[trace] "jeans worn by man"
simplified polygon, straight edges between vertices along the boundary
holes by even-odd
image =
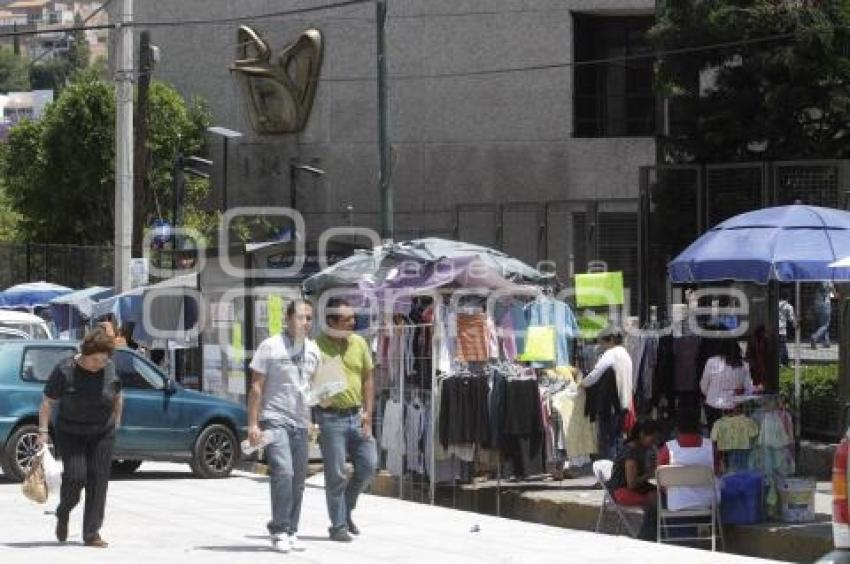
[[[377,465],[377,451],[375,437],[363,435],[362,416],[358,413],[344,414],[323,410],[319,410],[318,421],[321,429],[320,442],[324,465],[326,496],[328,511],[331,522],[331,533],[346,531],[356,534],[359,532],[351,519],[351,512],[355,509],[359,495],[368,489],[374,476]],[[349,453],[353,467],[353,475],[348,479],[345,466],[346,458]]]
[[[272,519],[267,526],[270,534],[280,536],[285,535],[294,537],[297,533],[308,465],[308,432],[306,428],[287,425],[276,426],[272,423],[263,422],[260,426],[263,430],[271,433],[271,439],[265,450],[269,466]]]
[[[374,404],[373,364],[369,347],[363,338],[353,333],[356,317],[353,309],[345,300],[334,298],[328,301],[326,319],[329,331],[316,339],[324,362],[341,362],[346,389],[323,403],[317,414],[320,431],[320,444],[323,457],[327,506],[331,524],[330,539],[340,542],[349,542],[361,532],[352,519],[352,512],[357,504],[358,496],[370,486],[377,466],[377,448],[372,432],[372,415]],[[346,475],[345,462],[348,455],[354,467],[353,475],[349,480]]]
[[[314,341],[303,337],[306,333],[306,327],[312,320],[312,306],[301,302],[294,302],[287,311],[287,328],[285,334],[273,336],[261,343],[251,362],[252,384],[249,399],[249,438],[254,445],[267,442],[266,451],[270,469],[270,486],[272,518],[267,526],[273,546],[279,551],[304,550],[297,537],[308,462],[308,432],[311,421],[307,394],[310,380],[318,365],[321,354]]]

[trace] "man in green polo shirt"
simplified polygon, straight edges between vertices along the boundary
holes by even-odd
[[[365,340],[354,332],[356,312],[349,302],[340,298],[332,298],[326,303],[326,331],[316,340],[324,362],[338,357],[343,365],[348,387],[318,409],[317,417],[320,428],[320,445],[323,458],[327,506],[331,522],[330,539],[349,543],[352,539],[351,534],[358,535],[359,531],[351,517],[359,495],[370,486],[377,466],[376,442],[372,434],[372,417],[374,402],[373,364],[370,350]],[[346,455],[350,456],[354,469],[353,476],[348,481],[345,469]]]

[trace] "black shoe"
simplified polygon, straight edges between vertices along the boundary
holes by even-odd
[[[330,540],[337,542],[352,542],[353,539],[346,529],[339,529],[330,531]]]
[[[108,543],[101,538],[99,534],[84,541],[85,546],[90,547],[103,549],[108,547]]]
[[[351,519],[350,516],[347,521],[348,532],[352,534],[353,535],[360,535],[360,531],[359,529]]]
[[[57,540],[60,542],[66,542],[68,535],[68,519],[57,518],[57,523],[55,532]]]

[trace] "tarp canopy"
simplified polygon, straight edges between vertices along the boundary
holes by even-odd
[[[763,209],[741,214],[723,222],[702,235],[667,266],[673,283],[694,283],[724,281],[728,280],[765,284],[772,280],[783,282],[808,282],[838,280],[850,280],[850,268],[830,268],[831,264],[842,258],[850,256],[850,212],[835,209],[803,205],[791,205]]]
[[[194,326],[198,318],[198,309],[195,299],[182,294],[178,289],[185,288],[196,289],[198,282],[198,274],[193,273],[171,278],[150,286],[139,287],[96,303],[92,309],[94,318],[100,318],[112,313],[120,326],[133,325],[133,340],[152,348],[164,348],[164,343],[148,334],[143,323],[145,300],[150,300],[150,318],[146,320],[149,325],[161,331],[180,331]]]
[[[53,321],[59,331],[66,331],[80,325],[82,321],[92,318],[93,308],[96,302],[111,297],[114,289],[107,287],[96,286],[65,294],[50,300],[50,307]]]
[[[542,283],[546,277],[536,269],[499,251],[478,245],[436,238],[427,238],[377,247],[367,251],[358,251],[353,255],[309,278],[303,283],[306,294],[319,294],[330,288],[355,287],[385,290],[393,288],[423,288],[430,289],[454,285],[467,287],[502,288]]]
[[[52,299],[73,292],[72,288],[46,282],[36,282],[16,285],[8,288],[0,293],[0,308],[5,308],[47,306]]]

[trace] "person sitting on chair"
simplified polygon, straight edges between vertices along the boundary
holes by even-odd
[[[649,420],[633,425],[623,449],[614,462],[611,477],[607,485],[617,504],[624,506],[640,506],[645,508],[643,523],[637,538],[655,541],[657,490],[648,480],[654,476],[654,468],[650,468],[647,463],[650,452],[657,440],[658,428],[656,421]]]
[[[692,466],[705,466],[713,469],[718,476],[722,471],[721,459],[717,455],[714,443],[700,434],[700,413],[695,408],[679,411],[677,425],[677,437],[669,441],[659,449],[657,462],[659,466],[671,465]],[[685,509],[710,506],[712,495],[718,495],[707,488],[675,487],[665,491],[668,509],[675,511]]]

